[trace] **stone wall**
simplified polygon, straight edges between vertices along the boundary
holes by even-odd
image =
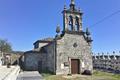
[[[46,59],[46,63],[48,71],[55,73],[55,42],[54,41],[50,43],[45,47],[45,48],[47,52],[47,53],[46,56],[47,54]]]
[[[87,43],[83,35],[79,35],[75,34],[76,35],[72,34],[67,34],[67,33],[61,38],[63,39],[57,40],[57,46],[56,44],[57,50],[57,55],[56,53],[57,57],[57,69],[56,73],[59,74],[66,74],[71,73],[71,63],[70,63],[71,59],[79,59],[80,61],[80,72],[81,74],[84,70],[88,70],[92,71],[92,62],[91,49],[90,45]],[[66,63],[70,64],[68,66],[65,66],[65,62]]]
[[[25,65],[24,66],[25,70],[40,70],[40,71],[45,69],[46,67],[46,53],[41,53],[39,52],[35,53],[31,52],[32,53],[25,53],[24,56],[24,60],[25,58],[24,63]]]
[[[118,55],[96,55],[94,56],[93,57],[93,65],[94,69],[97,69],[107,71],[120,73],[120,56]]]
[[[38,45],[39,47],[31,51],[25,52],[24,57],[24,62],[25,66],[24,64],[25,70],[32,70],[47,71],[54,72],[55,74],[55,42],[53,41],[50,42],[48,43],[49,42],[45,43],[46,42],[40,43],[42,42],[38,43],[37,43],[33,45]]]

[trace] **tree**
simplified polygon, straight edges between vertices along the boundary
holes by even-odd
[[[3,52],[11,52],[12,51],[12,47],[10,43],[6,40],[2,39],[0,39],[0,51]]]
[[[12,48],[10,44],[7,40],[1,39],[0,40],[0,57],[2,57],[1,61],[2,59],[2,64],[7,64],[8,69],[10,66],[10,58],[6,57],[8,56],[4,57],[5,52],[6,53],[8,53],[12,51]]]

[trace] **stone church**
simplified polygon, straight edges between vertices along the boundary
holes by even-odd
[[[39,70],[40,72],[44,71],[48,71],[52,72],[56,74],[80,74],[84,72],[85,70],[89,70],[91,72],[93,71],[92,58],[91,43],[92,41],[90,33],[87,27],[86,31],[83,31],[82,28],[82,16],[83,14],[80,9],[77,9],[75,5],[75,1],[73,0],[71,0],[69,7],[69,9],[66,8],[66,6],[64,6],[64,10],[62,11],[63,17],[63,30],[61,31],[59,26],[58,25],[56,29],[57,35],[56,34],[55,38],[46,38],[41,40],[37,40],[34,44],[34,49],[26,52],[24,54],[24,66],[25,70]]]

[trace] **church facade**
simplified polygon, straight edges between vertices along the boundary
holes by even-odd
[[[90,33],[88,29],[85,31],[82,30],[82,17],[83,13],[78,9],[77,10],[75,4],[74,0],[71,0],[70,7],[68,10],[65,5],[62,13],[63,15],[63,29],[61,32],[60,27],[61,26],[57,26],[56,30],[57,34],[55,37],[56,38],[48,38],[40,40],[37,40],[34,44],[34,50],[28,51],[24,53],[24,66],[25,70],[38,70],[42,72],[43,71],[50,71],[56,74],[80,74],[84,72],[85,70],[89,70],[92,73],[93,70],[92,59],[91,43],[92,41]]]

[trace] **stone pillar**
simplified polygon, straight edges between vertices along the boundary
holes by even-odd
[[[68,17],[65,12],[63,18],[64,19],[63,22],[64,27],[64,31],[68,31],[69,18]]]

